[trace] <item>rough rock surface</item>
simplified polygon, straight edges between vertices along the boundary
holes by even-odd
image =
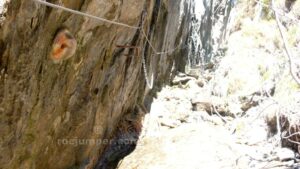
[[[133,112],[135,105],[143,102],[143,98],[149,93],[146,89],[142,66],[142,57],[145,57],[149,76],[154,72],[154,88],[166,82],[176,57],[176,53],[180,53],[180,48],[172,52],[161,55],[154,55],[141,31],[94,20],[67,12],[40,5],[31,0],[15,0],[9,3],[5,20],[0,25],[0,143],[0,168],[49,168],[58,169],[74,167],[93,167],[99,158],[99,154],[106,144],[102,142],[104,138],[110,138],[116,128],[119,121],[126,114]],[[189,15],[189,1],[145,0],[89,0],[83,0],[61,1],[55,0],[51,2],[100,17],[134,26],[142,25],[141,17],[146,12],[146,17],[143,28],[157,52],[173,49],[185,41]],[[67,27],[78,41],[76,55],[60,64],[53,64],[48,58],[55,32],[62,27]],[[117,47],[117,45],[137,46],[140,52]]]

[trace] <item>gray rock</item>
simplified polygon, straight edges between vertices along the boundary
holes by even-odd
[[[291,160],[295,158],[295,154],[294,151],[290,150],[292,149],[284,148],[279,148],[275,150],[276,154],[276,155],[280,161],[286,161]]]

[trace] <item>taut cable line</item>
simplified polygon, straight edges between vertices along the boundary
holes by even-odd
[[[35,1],[37,3],[53,8],[59,9],[65,11],[78,15],[86,17],[93,19],[97,21],[104,22],[116,25],[125,27],[136,30],[140,30],[142,32],[142,36],[144,36],[147,42],[153,51],[155,55],[160,55],[174,52],[176,50],[181,46],[181,42],[176,48],[166,51],[158,52],[150,41],[150,40],[147,35],[142,26],[141,27],[133,26],[123,23],[114,21],[99,17],[89,14],[75,10],[65,7],[51,3],[41,0],[32,0]],[[145,77],[147,86],[151,89],[152,89],[153,85],[153,73],[151,76],[151,80],[148,79],[148,75],[147,71],[145,58],[142,55],[142,63]]]
[[[88,17],[92,19],[96,19],[95,20],[109,23],[121,26],[126,27],[133,29],[140,29],[140,27],[132,26],[122,23],[109,20],[92,15],[82,12],[78,11],[68,8],[58,5],[44,1],[40,0],[32,0],[40,4],[50,7],[63,10],[71,13],[83,16]]]
[[[99,17],[89,14],[75,10],[65,7],[48,2],[41,0],[32,0],[40,4],[50,7],[63,10],[68,12],[86,17],[99,21],[108,23],[125,27],[132,29],[139,30],[141,31],[147,42],[156,55],[158,55],[170,53],[174,52],[182,44],[180,44],[175,48],[168,51],[157,52],[157,51],[154,47],[154,46],[150,41],[146,33],[142,28],[143,27],[133,26],[123,23],[114,21]]]

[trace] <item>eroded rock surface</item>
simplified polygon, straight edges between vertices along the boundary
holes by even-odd
[[[175,60],[173,56],[181,50],[180,45],[185,42],[189,16],[189,1],[135,0],[94,0],[50,1],[53,3],[103,18],[137,27],[142,26],[156,51],[153,51],[140,30],[98,21],[92,19],[42,5],[32,0],[15,0],[8,4],[5,20],[1,20],[0,39],[0,131],[0,168],[8,169],[19,168],[49,168],[58,169],[74,167],[84,167],[93,168],[101,156],[101,152],[108,144],[103,142],[105,138],[109,139],[116,129],[118,123],[125,114],[129,114],[134,111],[136,104],[142,103],[144,98],[149,93],[145,83],[142,65],[142,57],[145,57],[148,74],[154,76],[154,88],[164,83],[170,75],[171,68]],[[48,57],[56,31],[62,27],[67,27],[77,41],[77,50],[73,57],[59,64],[53,64]],[[173,49],[177,49],[162,55],[155,55],[154,53]],[[117,46],[135,46],[138,51],[127,48]]]

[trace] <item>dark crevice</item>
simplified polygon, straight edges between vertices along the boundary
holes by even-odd
[[[95,88],[93,91],[93,93],[94,95],[98,95],[99,92],[99,88]]]
[[[131,64],[132,58],[131,56],[130,56],[126,58],[125,69],[124,73],[125,71],[125,76],[123,77],[127,77],[126,76],[128,72],[129,71],[127,71]]]
[[[102,152],[102,157],[97,164],[95,168],[96,169],[114,169],[118,166],[119,161],[132,152],[133,152],[136,146],[140,133],[141,129],[140,120],[140,115],[137,108],[133,109],[135,110],[130,110],[125,113],[125,116],[117,123],[119,124],[117,128],[113,133],[115,133],[110,137],[108,137],[109,144],[105,147],[103,153]],[[133,117],[133,119],[129,118],[125,118],[128,117]]]
[[[151,19],[150,26],[148,33],[147,32],[148,39],[150,39],[149,37],[150,35],[150,38],[153,33],[156,26],[156,24],[155,24],[157,21],[158,17],[161,4],[161,0],[156,0],[155,3]],[[147,44],[146,42],[143,52],[144,50],[144,56],[142,57],[147,56],[148,56],[149,46],[148,42]]]
[[[211,40],[212,32],[212,25],[213,27],[212,20],[212,16],[213,14],[211,9],[213,8],[213,1],[209,1],[211,2],[209,4],[205,2],[204,5],[206,10],[201,22],[200,30],[202,45],[203,45],[202,48],[204,49],[205,53],[205,58],[204,56],[205,62],[207,62],[209,61],[211,56],[210,55],[212,51],[212,38]]]
[[[1,39],[0,42],[0,72],[1,70],[2,69],[4,64],[3,63],[2,58],[3,60],[3,55],[5,50],[5,46],[3,41]]]
[[[82,0],[79,6],[79,11],[82,11],[82,7],[83,8],[86,1],[83,0],[83,2]]]
[[[125,49],[126,48],[121,48],[119,49],[115,52],[113,53],[112,60],[110,64],[110,66],[111,68],[114,64],[117,58],[121,56],[121,55]]]

